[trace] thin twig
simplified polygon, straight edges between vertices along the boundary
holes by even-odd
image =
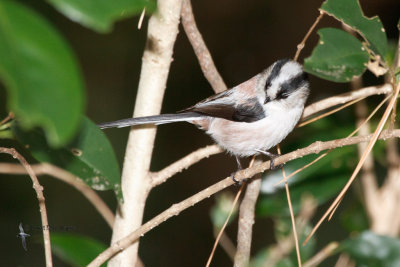
[[[305,245],[311,237],[316,231],[324,220],[336,209],[336,207],[347,191],[357,175],[371,150],[379,137],[388,118],[395,103],[400,90],[400,82],[396,87],[395,93],[394,93],[390,102],[385,111],[383,116],[378,125],[370,141],[369,142],[367,147],[355,169],[352,175],[342,190],[334,201],[325,213],[314,227],[304,242]]]
[[[287,180],[286,173],[283,167],[282,166],[281,170],[283,177],[287,199],[290,215],[292,227],[293,235],[295,246],[298,264],[299,267],[303,266],[302,265],[300,251],[298,238],[298,234],[296,229],[296,225],[291,199],[289,187]],[[280,146],[279,144],[277,147],[278,154],[281,155],[281,151]]]
[[[137,241],[142,236],[155,227],[188,208],[193,206],[199,202],[220,191],[233,184],[231,177],[230,176],[217,183],[178,203],[173,205],[168,209],[158,215],[140,227],[123,238],[115,242],[107,249],[97,256],[88,266],[90,267],[99,266],[116,254],[122,251]],[[359,136],[328,141],[324,142],[318,141],[306,147],[283,155],[275,159],[275,164],[279,165],[295,159],[303,157],[307,155],[320,152],[324,150],[357,144],[361,142],[368,142],[373,136],[372,134],[367,136]],[[270,162],[267,161],[263,163],[243,170],[236,173],[235,178],[240,181],[249,177],[252,177],[256,174],[264,171],[270,168]],[[397,137],[400,137],[400,129],[396,129],[392,131],[384,131],[380,134],[379,139],[385,139]]]
[[[40,184],[36,175],[29,163],[25,159],[22,155],[17,152],[14,148],[8,148],[0,147],[0,153],[8,154],[17,159],[26,170],[31,179],[33,183],[33,187],[37,195],[40,210],[42,225],[44,245],[46,263],[46,267],[53,267],[52,260],[51,247],[49,226],[46,207],[45,203],[45,199],[43,193],[43,188]]]
[[[204,75],[208,81],[215,92],[218,93],[226,90],[227,87],[218,72],[213,61],[210,53],[206,46],[204,41],[196,25],[194,17],[190,0],[183,0],[181,13],[182,23],[183,27],[190,42],[198,59],[199,63]]]
[[[218,244],[221,246],[232,261],[233,263],[235,255],[236,252],[236,248],[233,242],[225,232],[222,232]],[[220,233],[220,229],[216,227],[214,227],[214,237],[217,238],[217,237]]]
[[[330,108],[339,104],[343,104],[358,98],[366,97],[374,95],[388,94],[393,92],[393,87],[389,82],[381,86],[375,86],[367,87],[346,93],[335,96],[330,97],[314,103],[306,107],[304,111],[302,116],[302,120],[303,120],[325,109]]]
[[[68,184],[74,187],[79,191],[87,198],[103,217],[109,226],[112,228],[114,221],[114,214],[110,209],[98,195],[95,191],[85,184],[81,179],[66,171],[53,165],[47,163],[38,164],[32,165],[32,169],[36,175],[49,175],[53,177],[63,181]],[[0,173],[9,174],[26,174],[27,170],[23,167],[17,164],[5,163],[0,163]]]
[[[14,116],[12,112],[8,112],[10,113],[0,122],[0,125],[4,124],[10,120],[14,118]]]
[[[330,256],[331,256],[334,251],[339,247],[339,243],[337,242],[331,242],[323,248],[316,254],[314,256],[304,263],[303,267],[315,267],[317,266],[323,261]]]
[[[297,45],[297,50],[294,57],[294,61],[297,61],[300,54],[300,53],[304,47],[306,42],[310,35],[317,25],[322,18],[324,14],[321,10],[320,13],[320,14],[315,21],[308,31],[303,39],[300,44]]]
[[[390,84],[386,84],[380,87],[369,87],[363,88],[353,92],[343,94],[336,96],[330,97],[312,104],[306,107],[303,116],[303,120],[323,110],[339,104],[343,104],[356,99],[363,97],[374,95],[387,94],[392,92],[392,87]],[[199,161],[212,155],[219,153],[224,151],[215,145],[211,145],[203,148],[201,148],[196,151],[191,153],[179,160],[171,164],[160,171],[151,173],[152,179],[152,186],[156,186],[163,182],[177,173],[183,170],[188,168]]]
[[[386,101],[390,98],[390,95],[389,95],[384,99],[380,102],[380,103],[360,125],[351,133],[346,137],[351,137],[355,135],[364,125],[365,124],[369,122],[369,121]],[[291,173],[287,178],[287,180],[289,179],[298,173],[314,164],[324,157],[330,153],[333,149],[331,149],[317,157],[316,159],[297,170]],[[276,186],[284,182],[283,178],[282,180],[276,183],[275,186]]]
[[[234,266],[237,267],[248,266],[250,257],[252,238],[252,228],[254,223],[255,213],[255,206],[260,192],[261,186],[261,174],[257,174],[252,180],[248,182],[247,188],[239,209],[238,231],[237,236],[237,248],[234,261]],[[257,160],[256,163],[257,164],[261,163],[261,160]]]
[[[207,262],[207,267],[211,264],[211,261],[215,252],[217,245],[218,244],[221,237],[222,237],[222,233],[224,233],[226,227],[235,209],[240,196],[244,189],[245,184],[246,186],[247,181],[243,181],[243,183],[239,191],[238,191],[232,204],[232,206],[228,215],[224,223],[224,224],[219,231],[219,233],[216,238],[212,251]],[[255,162],[256,156],[253,156],[249,164],[249,168],[253,166]],[[233,259],[235,263],[235,256],[237,252],[237,250],[235,252],[234,259]]]
[[[223,152],[223,149],[216,145],[210,145],[199,149],[193,152],[178,160],[161,170],[160,171],[151,173],[151,177],[152,181],[151,186],[154,187],[160,184],[165,182],[167,179],[180,172],[203,159],[215,154]]]
[[[295,241],[293,232],[288,234],[288,235],[282,238],[279,238],[278,243],[274,245],[269,248],[268,258],[263,262],[263,266],[268,267],[272,267],[276,266],[279,261],[284,258],[291,254],[296,241]],[[317,204],[314,198],[311,195],[305,194],[301,196],[300,208],[300,212],[298,213],[298,217],[297,226],[300,233],[304,232],[307,225],[310,221],[316,210]]]
[[[224,230],[226,227],[228,223],[230,218],[234,211],[237,203],[242,192],[246,184],[247,183],[243,183],[240,188],[237,194],[236,195],[231,207],[230,211],[227,217],[216,238],[211,252],[206,264],[206,267],[209,267],[213,258],[215,251],[221,237],[224,232]]]
[[[315,121],[319,120],[328,116],[341,110],[358,102],[366,98],[366,96],[359,98],[346,103],[339,107],[322,114],[307,120],[300,123],[297,127],[302,127],[311,123]]]

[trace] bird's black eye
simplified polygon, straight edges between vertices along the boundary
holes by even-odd
[[[282,99],[286,99],[289,95],[289,93],[285,91],[280,91],[276,96],[276,98],[277,100]]]

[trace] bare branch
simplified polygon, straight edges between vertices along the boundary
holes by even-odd
[[[301,51],[305,46],[305,43],[319,22],[322,18],[324,14],[321,10],[320,13],[320,14],[315,21],[308,31],[303,39],[300,44],[297,45],[297,49],[296,53],[294,57],[294,61],[297,61]]]
[[[112,228],[114,221],[114,214],[104,202],[98,195],[95,191],[85,184],[82,180],[70,173],[62,169],[50,164],[46,163],[38,164],[32,165],[33,172],[37,175],[49,175],[62,181],[74,187],[79,191],[87,198],[103,217],[110,227]],[[0,163],[0,173],[9,174],[26,174],[27,170],[21,166],[17,164],[5,163]]]
[[[212,145],[198,150],[189,154],[181,159],[171,164],[160,171],[152,173],[152,187],[156,186],[160,184],[177,173],[183,170],[188,168],[192,165],[205,158],[218,153],[223,152],[223,150],[216,145]],[[323,110],[339,104],[345,103],[352,101],[361,97],[365,97],[373,95],[387,94],[391,92],[392,88],[390,84],[386,84],[381,87],[369,87],[357,90],[358,91],[343,94],[325,99],[312,104],[306,107],[303,116],[303,120],[308,117]]]
[[[314,227],[304,242],[307,243],[310,238],[315,232],[319,227],[324,220],[330,215],[331,217],[339,204],[344,195],[347,191],[359,172],[366,158],[371,151],[376,142],[381,134],[384,126],[389,116],[398,96],[400,89],[400,84],[397,84],[395,91],[378,125],[361,158],[351,176],[346,184],[342,190],[325,213]]]
[[[331,242],[323,248],[316,254],[306,262],[304,263],[303,267],[314,267],[319,266],[320,263],[327,258],[332,255],[333,252],[339,247],[339,243],[337,242]]]
[[[107,260],[136,242],[139,238],[155,227],[190,207],[233,184],[231,177],[230,176],[217,183],[178,203],[173,205],[168,209],[158,215],[125,237],[113,243],[109,248],[104,251],[89,264],[90,267],[99,266]],[[306,147],[283,155],[275,159],[275,164],[279,165],[310,154],[315,154],[328,149],[357,144],[361,142],[368,142],[373,136],[372,134],[367,136],[359,136],[334,140],[325,142],[318,141]],[[256,174],[264,171],[270,168],[270,161],[265,162],[243,170],[236,173],[235,178],[240,181],[249,177],[252,177]],[[396,129],[392,131],[383,131],[378,138],[383,140],[396,137],[400,137],[400,129]]]
[[[223,149],[216,145],[210,145],[199,149],[189,154],[173,163],[161,170],[157,172],[153,172],[151,175],[152,182],[151,185],[153,187],[165,182],[167,179],[171,177],[177,173],[182,171],[187,168],[205,158],[207,158],[212,155],[220,153],[224,151]]]
[[[22,165],[25,168],[33,183],[33,187],[37,195],[38,201],[39,203],[42,225],[44,244],[45,255],[46,263],[46,267],[50,267],[53,266],[52,261],[51,247],[50,236],[49,226],[46,207],[45,203],[45,199],[43,193],[43,188],[40,184],[35,173],[30,165],[23,156],[18,153],[14,148],[8,148],[0,147],[0,153],[10,154],[12,157],[17,159]]]
[[[261,184],[261,174],[258,174],[255,178],[248,182],[247,188],[239,209],[238,233],[237,234],[237,248],[234,261],[234,266],[237,267],[248,266],[250,257],[252,238],[252,230],[254,222],[255,214],[255,206],[260,192]],[[256,160],[255,164],[261,163],[261,160]]]
[[[215,92],[218,93],[226,90],[227,87],[218,72],[213,61],[210,53],[206,46],[204,41],[196,25],[194,17],[190,0],[183,0],[181,13],[182,23],[187,36],[192,46],[197,57],[202,70],[204,75],[208,81]]]
[[[373,86],[364,88],[346,93],[339,95],[327,98],[320,101],[314,103],[306,107],[303,113],[302,117],[303,121],[304,119],[325,109],[327,109],[339,104],[343,104],[349,102],[353,100],[370,96],[375,95],[388,94],[392,92],[393,88],[391,84],[387,83],[381,86]]]

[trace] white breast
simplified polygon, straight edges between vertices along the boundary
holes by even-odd
[[[293,129],[299,120],[303,110],[302,106],[282,112],[282,109],[272,109],[268,111],[268,115],[263,119],[251,123],[241,122],[235,122],[218,118],[212,118],[207,133],[211,135],[214,140],[221,146],[229,152],[235,155],[243,157],[257,154],[256,149],[267,151],[268,150],[282,141]]]

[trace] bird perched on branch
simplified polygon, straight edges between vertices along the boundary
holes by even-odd
[[[188,108],[173,114],[164,114],[151,116],[132,118],[98,124],[100,128],[124,127],[148,124],[161,124],[184,121],[194,124],[212,137],[217,144],[236,157],[239,169],[241,169],[239,157],[246,157],[262,153],[271,158],[271,168],[273,168],[275,155],[267,151],[279,143],[294,129],[302,114],[304,106],[309,94],[309,83],[306,74],[299,63],[286,59],[275,61],[270,67],[248,80],[230,89],[210,97]]]

